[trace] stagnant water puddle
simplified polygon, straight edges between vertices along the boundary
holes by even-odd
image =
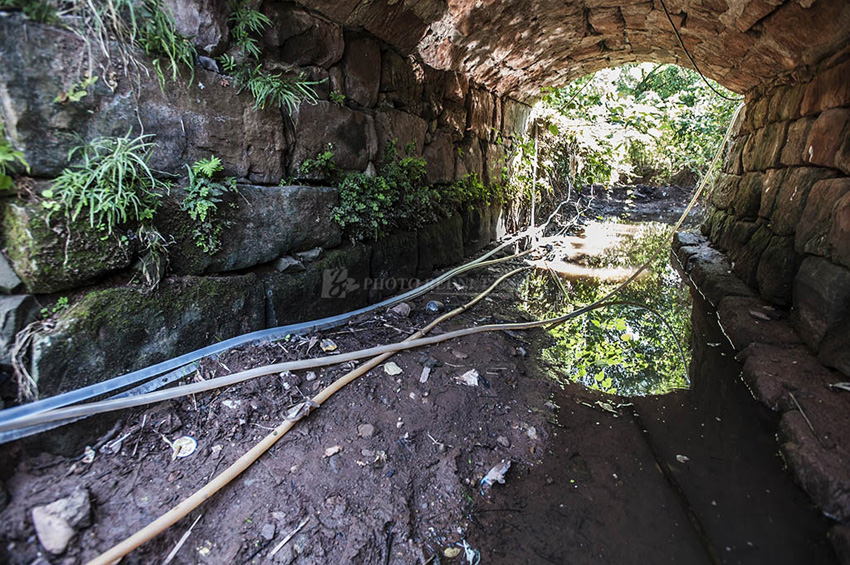
[[[548,330],[553,342],[540,352],[540,360],[548,365],[563,381],[576,382],[603,392],[625,396],[661,394],[688,387],[686,360],[690,358],[690,294],[671,264],[665,247],[638,278],[612,298],[621,303],[596,310]],[[520,288],[521,308],[532,316],[542,318],[562,315],[604,297],[628,278],[649,259],[654,250],[666,242],[672,229],[670,225],[654,222],[626,222],[615,219],[595,220],[585,226],[581,237],[553,237],[548,239],[554,259],[536,262],[537,270],[524,281]]]

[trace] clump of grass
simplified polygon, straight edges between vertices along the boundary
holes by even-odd
[[[323,81],[312,81],[306,78],[305,74],[301,73],[296,77],[287,77],[280,73],[272,73],[263,69],[262,65],[250,66],[239,65],[232,57],[225,55],[220,58],[223,72],[233,76],[239,93],[247,89],[255,99],[254,109],[264,109],[268,106],[285,108],[291,114],[303,100],[314,105],[318,101],[318,97],[313,87]]]
[[[256,10],[248,6],[250,0],[235,0],[230,3],[232,10],[228,20],[232,23],[231,34],[235,43],[240,49],[244,55],[255,60],[259,59],[261,52],[256,36],[262,33],[271,23],[268,17]]]
[[[153,144],[150,135],[131,136],[129,131],[124,137],[98,137],[85,144],[73,148],[69,153],[69,159],[77,163],[65,169],[54,181],[52,189],[41,193],[45,199],[44,206],[49,211],[49,215],[61,209],[72,223],[84,210],[88,215],[90,225],[109,234],[119,225],[128,221],[149,222],[160,204],[162,192],[168,189],[169,185],[155,177],[148,163]]]
[[[138,29],[137,43],[148,55],[156,56],[152,62],[161,90],[165,91],[165,72],[169,73],[172,81],[177,81],[181,64],[191,70],[190,85],[194,78],[194,63],[196,56],[196,51],[189,37],[182,35],[175,30],[175,24],[173,16],[168,8],[162,4],[161,0],[145,0],[142,6],[141,18],[142,24]]]

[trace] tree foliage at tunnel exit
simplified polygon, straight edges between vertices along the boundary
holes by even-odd
[[[559,194],[569,185],[576,189],[589,184],[609,184],[619,182],[639,182],[647,184],[690,183],[705,172],[732,116],[736,103],[716,96],[696,72],[672,65],[633,64],[613,69],[607,69],[584,77],[563,88],[548,90],[532,116],[540,125],[539,134],[540,165],[549,188]]]

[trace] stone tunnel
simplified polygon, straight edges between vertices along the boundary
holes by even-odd
[[[366,278],[393,272],[414,278],[455,263],[505,232],[497,208],[488,207],[374,244],[342,249],[340,228],[327,220],[335,195],[331,189],[285,186],[301,163],[333,144],[338,167],[346,171],[373,171],[388,140],[412,145],[426,158],[428,183],[447,183],[475,172],[485,183],[500,178],[506,155],[526,129],[532,106],[544,87],[561,86],[594,71],[633,62],[671,63],[694,68],[741,96],[746,105],[731,130],[716,183],[709,188],[708,217],[701,229],[710,244],[680,237],[675,248],[685,264],[720,250],[736,278],[705,291],[731,316],[757,307],[784,311],[793,332],[757,325],[733,345],[741,352],[751,344],[804,351],[811,371],[835,370],[850,378],[850,4],[840,0],[311,0],[298,2],[268,0],[252,3],[273,22],[261,39],[265,63],[275,69],[301,72],[318,82],[316,104],[303,104],[293,114],[277,109],[257,109],[214,70],[198,67],[193,86],[162,91],[152,80],[135,87],[121,72],[119,61],[82,48],[81,39],[68,31],[29,22],[18,14],[0,14],[0,113],[11,141],[25,154],[36,186],[56,177],[67,163],[72,132],[85,138],[124,134],[139,123],[158,140],[150,164],[158,170],[179,176],[187,162],[214,154],[221,157],[226,171],[247,183],[241,192],[248,206],[226,231],[220,252],[204,256],[166,219],[157,227],[178,240],[171,252],[171,275],[153,296],[107,284],[82,298],[77,313],[93,313],[95,326],[80,318],[64,321],[32,343],[32,372],[47,393],[55,393],[146,366],[240,334],[338,312],[310,309],[321,288],[321,269],[344,267]],[[0,255],[0,286],[4,294],[0,365],[9,366],[10,338],[38,313],[32,297],[82,289],[129,269],[137,252],[107,238],[55,242],[55,234],[38,229],[37,210],[30,203],[5,205],[2,225],[8,260]],[[167,0],[180,32],[192,38],[199,55],[214,58],[228,51],[230,4],[225,0]],[[836,509],[845,545],[850,547],[850,500],[824,476],[847,474],[828,469],[804,486],[821,508]],[[53,97],[76,81],[67,71],[88,66],[105,78],[78,105],[56,105]],[[274,271],[281,257],[315,248],[326,253],[315,268],[294,274]],[[360,293],[351,296],[348,307],[360,307],[381,297]],[[232,304],[224,309],[216,297],[225,293]],[[98,312],[118,312],[120,324]],[[178,203],[165,201],[165,212],[179,209]],[[334,103],[332,93],[344,95],[345,104]],[[86,375],[87,382],[74,381],[69,375]],[[800,452],[801,459],[821,456]]]
[[[492,177],[503,149],[494,144],[494,132],[504,132],[508,138],[524,130],[528,106],[545,86],[561,86],[585,74],[630,62],[672,63],[693,67],[745,98],[746,104],[723,157],[722,174],[712,190],[710,218],[702,228],[713,243],[728,254],[736,274],[773,305],[794,308],[796,328],[825,365],[850,373],[850,144],[850,3],[825,0],[681,0],[575,1],[414,0],[377,2],[315,0],[293,4],[265,1],[264,8],[275,24],[265,38],[283,60],[302,66],[318,66],[320,75],[329,77],[331,88],[345,94],[357,108],[350,116],[329,118],[363,125],[363,139],[382,142],[394,135],[417,144],[430,159],[432,180],[458,178],[469,171]],[[216,54],[225,35],[226,19],[213,2],[173,3],[184,28],[210,54]],[[293,163],[317,150],[320,142],[303,140],[296,134]],[[357,138],[349,167],[364,167],[375,154],[363,155],[363,141]],[[469,149],[454,164],[451,144]],[[308,110],[311,121],[325,110]]]

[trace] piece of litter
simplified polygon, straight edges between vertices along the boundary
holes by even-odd
[[[317,375],[314,371],[310,371],[306,373],[305,378],[306,381],[311,382],[317,379]]]
[[[837,389],[845,391],[850,392],[850,382],[840,382],[838,383],[834,383],[827,385],[831,388]]]
[[[425,366],[422,370],[419,381],[422,384],[426,383],[429,377],[431,372],[431,368],[427,366]]]
[[[410,314],[411,308],[409,304],[403,302],[391,308],[390,307],[390,312],[398,316],[403,318],[407,318]]]
[[[393,376],[401,374],[403,371],[397,364],[393,362],[389,362],[384,365],[384,370],[388,375]]]
[[[106,454],[110,454],[114,455],[120,453],[122,446],[124,440],[132,434],[127,433],[122,436],[112,441],[107,443],[100,448],[100,453]]]
[[[461,351],[455,350],[451,350],[452,354],[455,358],[460,359],[465,359],[469,357],[470,356],[466,353]]]
[[[463,374],[454,378],[461,384],[473,387],[477,387],[479,384],[479,374],[477,370],[471,369]]]
[[[686,463],[690,460],[689,459],[687,456],[683,455],[676,455],[676,458],[679,463]]]
[[[299,420],[307,416],[311,410],[319,407],[319,405],[311,400],[313,399],[307,399],[306,401],[298,404],[287,411],[285,415],[286,420],[294,422]]]
[[[171,443],[163,436],[172,448],[172,460],[176,460],[178,458],[184,458],[192,455],[197,450],[197,441],[192,437],[187,435],[181,437]]]
[[[339,445],[334,445],[324,450],[324,456],[326,457],[330,457],[340,452],[341,450],[341,446]]]
[[[464,551],[464,555],[466,560],[469,565],[479,565],[481,561],[480,551],[472,548],[466,541],[467,540],[462,540],[462,547]]]
[[[337,350],[338,348],[337,344],[333,340],[329,339],[323,339],[320,343],[321,349],[326,352],[331,352]]]
[[[757,311],[753,310],[750,310],[749,313],[752,317],[761,320],[765,321],[769,321],[772,319],[768,315],[762,312]]]
[[[443,303],[435,300],[430,300],[426,305],[426,311],[433,314],[441,312],[444,308]]]
[[[224,400],[223,402],[222,400],[222,405],[227,408],[233,410],[237,409],[241,406],[242,402],[239,400]]]
[[[269,553],[269,560],[286,545],[309,521],[311,518],[307,517],[291,532]]]
[[[457,557],[461,554],[462,550],[460,547],[448,547],[443,552],[444,557],[448,559],[453,559]]]
[[[495,466],[485,475],[480,484],[482,488],[487,487],[491,487],[497,482],[501,484],[505,484],[505,475],[511,465],[510,460],[503,460]]]
[[[82,459],[82,463],[89,464],[93,462],[96,454],[93,448],[86,446],[84,450],[84,454]]]
[[[535,427],[531,426],[526,430],[526,434],[529,439],[533,440],[537,440],[538,436],[537,431]]]

